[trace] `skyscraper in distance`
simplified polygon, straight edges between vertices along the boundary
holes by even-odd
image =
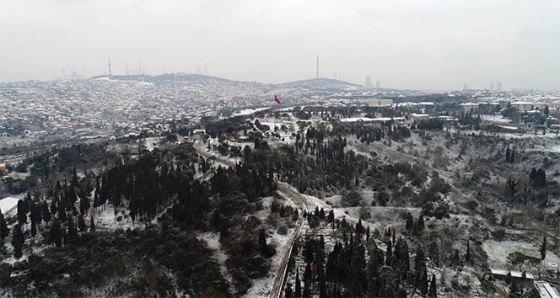
[[[366,76],[365,85],[366,88],[373,88],[373,84],[370,76],[368,76],[370,75]]]
[[[497,83],[497,91],[500,92],[502,91],[502,83],[503,82],[499,81]]]

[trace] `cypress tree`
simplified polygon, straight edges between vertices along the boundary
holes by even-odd
[[[78,218],[78,228],[81,233],[85,232],[87,228],[87,226],[84,219],[83,215],[80,214]]]
[[[72,217],[69,217],[68,220],[68,231],[67,235],[68,239],[68,243],[74,243],[76,242],[78,237],[78,233],[77,228]]]
[[[24,203],[22,199],[19,199],[17,203],[17,216],[18,222],[20,225],[26,222],[27,220],[27,218]]]
[[[426,267],[424,267],[422,273],[421,272],[420,284],[419,286],[421,294],[425,297],[428,293],[428,286],[427,271]]]
[[[14,227],[13,231],[12,244],[14,248],[14,256],[17,260],[18,259],[23,256],[22,255],[22,251],[23,245],[25,240],[23,232],[20,225],[16,224]]]
[[[429,256],[432,261],[436,267],[439,267],[440,265],[440,261],[439,250],[437,242],[435,240],[431,242],[429,248]]]
[[[96,230],[93,216],[91,216],[90,219],[90,232],[95,232],[95,230]]]
[[[541,260],[544,260],[546,258],[547,242],[547,237],[545,233],[543,236],[543,240],[540,248]]]
[[[471,257],[470,248],[470,241],[467,241],[467,249],[465,257],[465,259],[468,263],[469,262]]]
[[[301,295],[301,282],[299,276],[299,269],[296,269],[296,274],[295,287],[295,291],[296,297],[300,297]]]
[[[62,233],[61,224],[59,220],[55,219],[52,223],[49,236],[50,243],[54,243],[59,248],[62,244]]]
[[[264,228],[261,228],[259,231],[258,240],[258,244],[262,254],[266,254],[267,250],[266,236]]]
[[[37,227],[35,223],[33,221],[31,224],[31,234],[33,238],[34,238],[37,232]]]
[[[421,213],[418,219],[417,226],[419,232],[422,232],[423,231],[425,227],[424,218],[422,214]]]
[[[304,277],[303,278],[306,285],[312,281],[312,275],[311,266],[308,262],[305,268],[304,275]]]
[[[3,240],[9,235],[9,230],[6,221],[0,209],[0,240],[4,241]]]
[[[303,292],[302,297],[311,297],[310,292],[310,287],[309,285],[311,281],[305,281],[304,284],[304,288]]]
[[[435,273],[434,275],[433,273],[432,278],[430,284],[428,296],[432,298],[438,297],[437,296],[436,279]]]
[[[41,205],[41,209],[42,217],[43,221],[48,224],[51,219],[51,213],[49,209],[48,204],[46,201],[42,201]]]

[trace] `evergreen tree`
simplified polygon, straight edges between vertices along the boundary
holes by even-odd
[[[403,281],[407,277],[407,273],[410,268],[410,261],[409,250],[407,242],[403,237],[399,237],[395,245],[394,254],[396,262],[394,269],[399,270],[397,271],[402,274]]]
[[[258,239],[258,245],[261,252],[265,257],[269,257],[271,256],[269,252],[269,250],[267,246],[265,230],[266,229],[262,228],[259,230]]]
[[[364,230],[361,220],[361,217],[356,225],[355,232],[356,230],[356,238],[361,239],[361,235],[363,234]]]
[[[78,218],[78,228],[81,233],[85,232],[87,230],[87,226],[85,222],[84,217],[80,214]]]
[[[40,207],[33,201],[31,201],[30,204],[30,216],[31,224],[36,226],[40,224],[42,219]]]
[[[435,273],[434,275],[433,273],[432,278],[430,284],[428,295],[428,297],[433,298],[437,297],[436,279]]]
[[[54,219],[51,225],[49,236],[49,241],[50,243],[54,243],[57,247],[61,247],[62,245],[62,230],[60,221],[58,219]]]
[[[14,227],[13,231],[12,244],[14,248],[14,256],[17,260],[18,259],[23,256],[22,255],[22,251],[23,245],[25,240],[23,232],[21,228],[20,224],[16,224]]]
[[[440,265],[440,258],[438,245],[436,241],[435,240],[431,242],[429,248],[429,256],[432,261],[436,267],[439,267]]]
[[[0,239],[3,243],[3,241],[9,234],[9,230],[5,219],[0,209]]]
[[[95,230],[96,230],[93,216],[91,216],[90,219],[90,232],[95,232]]]
[[[469,262],[471,257],[470,246],[470,242],[468,239],[467,244],[467,249],[465,257],[465,259],[468,263]]]
[[[218,208],[214,211],[212,218],[211,223],[214,228],[216,231],[220,231],[222,227],[222,218]]]
[[[65,222],[67,218],[66,210],[64,201],[60,201],[58,205],[58,218],[61,222]]]
[[[406,213],[408,214],[405,214],[406,223],[405,226],[406,230],[410,233],[414,227],[414,223],[412,215],[410,213]]]
[[[334,211],[331,209],[327,217],[328,223],[334,223]]]
[[[509,162],[507,163],[511,162],[511,151],[508,145],[506,151],[505,155],[506,161],[507,162]]]
[[[522,297],[522,291],[517,283],[518,282],[512,281],[510,285],[509,293],[508,297],[511,298],[518,298]]]
[[[420,215],[417,222],[416,227],[416,235],[420,235],[423,231],[425,227],[424,219],[423,214],[420,214]]]
[[[414,259],[415,264],[414,269],[416,285],[417,286],[423,286],[424,278],[426,281],[426,285],[427,283],[427,276],[421,276],[423,275],[426,268],[426,260],[424,252],[422,247],[419,247],[417,251],[416,255]]]
[[[512,280],[512,275],[510,270],[506,276],[506,279],[505,280],[506,284],[511,284]]]
[[[91,205],[88,197],[84,190],[82,189],[80,193],[80,214],[85,215],[89,210]]]
[[[35,223],[33,221],[31,224],[31,234],[33,238],[34,238],[37,232],[37,227]]]
[[[393,268],[389,266],[383,266],[379,268],[379,272],[380,286],[378,294],[379,297],[393,297],[397,291],[397,286],[396,281],[397,279],[395,278]]]
[[[293,290],[290,283],[288,283],[285,290],[285,294],[284,297],[289,298],[291,298]]]
[[[48,207],[48,203],[46,201],[42,201],[41,206],[41,212],[43,221],[48,224],[51,219],[51,213]]]
[[[517,189],[518,183],[518,182],[510,177],[506,182],[506,187],[507,193],[511,198],[517,193],[518,187]]]
[[[77,228],[72,217],[69,217],[68,220],[68,231],[67,233],[68,243],[76,243],[76,242],[78,238],[78,233]]]
[[[300,297],[302,293],[301,292],[301,282],[299,276],[299,269],[300,268],[296,269],[295,290],[295,297]]]
[[[459,253],[460,252],[456,249],[453,249],[453,252],[451,258],[451,262],[452,266],[461,266],[461,259]]]
[[[546,187],[546,173],[544,169],[540,168],[539,168],[536,173],[537,182],[537,186],[542,188],[545,187]]]
[[[17,215],[18,223],[21,225],[26,222],[27,222],[26,210],[24,201],[21,199],[19,199],[17,205]]]
[[[546,258],[547,242],[547,237],[545,233],[543,236],[543,240],[540,249],[541,260],[544,260]]]
[[[302,297],[311,297],[310,285],[311,281],[305,281],[304,284],[304,288],[303,292]]]
[[[421,272],[420,282],[419,286],[420,292],[424,298],[428,293],[428,282],[427,273],[427,269],[428,268],[424,267],[422,273]]]
[[[307,263],[305,269],[303,279],[306,286],[312,281],[312,272],[310,263]]]

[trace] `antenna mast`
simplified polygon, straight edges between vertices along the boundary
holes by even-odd
[[[112,77],[111,68],[110,56],[108,54],[108,65],[109,77]]]
[[[319,78],[319,56],[317,56],[317,74],[316,75],[318,80]]]

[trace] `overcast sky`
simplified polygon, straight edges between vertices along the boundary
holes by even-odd
[[[129,72],[137,72],[141,63],[142,69],[153,75],[168,72],[196,72],[197,65],[209,75],[239,80],[278,83],[316,77],[316,57],[320,57],[320,76],[364,84],[367,75],[384,87],[451,90],[462,89],[465,83],[471,88],[488,88],[491,81],[501,81],[504,89],[519,88],[560,89],[560,0],[517,1],[513,0],[295,0],[175,0],[0,0],[0,81],[15,81],[33,79],[48,80],[62,75],[62,67],[67,75],[74,70],[81,75],[91,76],[108,73],[107,59],[110,55],[113,74],[124,74],[128,65]]]

